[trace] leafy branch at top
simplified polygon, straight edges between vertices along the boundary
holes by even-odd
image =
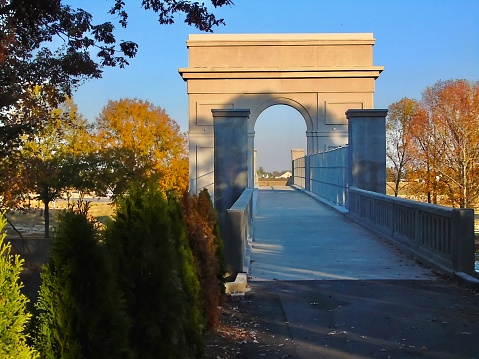
[[[64,100],[65,96],[71,96],[73,90],[88,79],[100,78],[104,67],[125,67],[138,51],[138,45],[133,41],[126,40],[118,41],[115,36],[115,25],[111,22],[95,24],[90,12],[64,4],[63,0],[39,0],[32,2],[17,0],[0,0],[0,152],[4,155],[17,146],[19,139],[22,135],[34,133],[47,119],[49,111],[31,111],[40,108],[56,108]],[[224,25],[224,20],[211,13],[205,4],[194,1],[176,0],[142,0],[141,6],[158,14],[158,19],[161,24],[173,24],[176,15],[185,14],[185,22],[203,31],[211,32],[215,26]],[[113,0],[113,5],[109,11],[110,15],[118,16],[121,27],[127,27],[128,14],[123,0]],[[48,98],[39,99],[32,95],[32,90],[36,85],[51,91]],[[226,5],[233,5],[232,0],[211,0],[211,4],[216,8]],[[97,53],[91,53],[96,47]],[[47,102],[47,106],[42,105]]]

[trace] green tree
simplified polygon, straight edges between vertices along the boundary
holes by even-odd
[[[5,241],[6,234],[3,231],[6,224],[6,221],[2,213],[0,213],[0,357],[7,359],[28,359],[37,358],[38,354],[33,348],[28,345],[29,337],[26,332],[26,328],[30,320],[31,315],[27,310],[28,297],[21,293],[22,284],[20,281],[20,274],[22,270],[23,259],[16,255],[11,255],[11,244]]]
[[[37,119],[36,123],[31,125],[31,132],[21,136],[14,146],[10,146],[8,150],[2,151],[3,147],[0,148],[0,170],[0,192],[3,197],[3,207],[11,208],[16,206],[24,200],[27,193],[26,189],[29,183],[28,178],[22,171],[25,167],[24,153],[28,151],[28,146],[37,139],[33,134],[37,129],[36,125],[41,123],[43,127],[55,120],[58,114],[48,103],[48,91],[45,87],[39,86],[34,86],[29,90],[28,96],[35,101],[22,102],[22,108],[29,112],[29,115]],[[0,131],[9,127],[7,126],[0,126]]]
[[[26,185],[23,189],[23,193],[34,193],[44,206],[45,230],[45,238],[49,238],[50,217],[49,210],[49,203],[59,197],[62,191],[66,186],[65,178],[62,174],[62,162],[59,154],[62,150],[63,143],[60,130],[63,123],[59,118],[51,121],[30,140],[24,142],[21,154],[21,161],[18,165],[18,172],[17,176],[24,179]]]
[[[165,110],[146,101],[131,99],[122,99],[118,101],[109,101],[97,119],[97,143],[102,145],[97,151],[104,154],[106,167],[111,166],[111,174],[115,176],[114,193],[118,195],[124,192],[131,182],[141,182],[145,184],[153,180],[160,184],[160,188],[164,191],[174,190],[180,193],[188,188],[188,163],[186,147],[186,136],[180,132],[179,125],[166,114]]]
[[[18,159],[14,164],[17,171],[17,178],[21,178],[24,188],[20,188],[24,193],[33,193],[37,195],[37,199],[41,200],[44,205],[45,229],[45,237],[49,239],[49,203],[61,196],[63,192],[74,187],[86,192],[92,192],[95,188],[94,178],[96,178],[94,165],[89,161],[88,152],[89,141],[88,128],[86,121],[77,113],[76,108],[68,99],[62,108],[52,110],[52,115],[48,122],[38,131],[23,142]],[[7,183],[9,179],[3,178]]]
[[[116,269],[120,288],[125,299],[128,314],[133,324],[130,334],[130,338],[135,357],[143,359],[157,358],[160,352],[162,358],[201,358],[203,354],[203,321],[199,293],[199,285],[191,251],[188,245],[186,231],[176,199],[171,197],[168,201],[155,185],[147,187],[137,186],[130,187],[128,195],[120,199],[114,219],[107,227],[106,241],[116,259]]]
[[[70,209],[62,212],[58,219],[58,230],[52,241],[52,249],[49,261],[43,268],[41,288],[36,306],[39,312],[35,343],[38,350],[44,358],[70,358],[74,359],[87,358],[131,358],[128,335],[130,326],[121,301],[109,253],[102,242],[95,222],[87,217],[88,206],[80,205],[79,210]]]
[[[3,197],[2,206],[6,208],[22,207],[32,193],[44,204],[45,228],[45,237],[49,238],[49,203],[72,190],[78,190],[82,195],[94,193],[105,193],[107,185],[102,172],[104,159],[92,150],[92,125],[82,118],[73,102],[68,98],[58,109],[51,110],[51,116],[44,126],[33,135],[25,137],[21,146],[0,161],[3,170],[0,174],[0,193]],[[42,91],[39,87],[39,96]]]
[[[30,104],[37,101],[31,94],[34,87],[39,85],[43,86],[48,94],[45,100],[51,108],[56,108],[63,100],[65,95],[71,96],[72,90],[86,80],[101,77],[104,67],[125,67],[128,63],[128,59],[136,56],[138,45],[131,41],[117,41],[115,34],[115,25],[110,21],[96,24],[88,11],[73,8],[61,0],[14,1],[0,0],[0,83],[0,155],[4,155],[12,147],[17,146],[22,134],[33,133],[40,127],[44,118],[36,116],[30,111]],[[223,19],[217,19],[202,2],[182,0],[143,0],[140,5],[145,9],[157,13],[160,24],[172,24],[176,15],[185,15],[184,20],[187,24],[192,25],[203,31],[212,31],[213,27],[224,24]],[[128,14],[123,0],[115,0],[109,13],[123,27],[127,27]],[[213,7],[233,4],[231,0],[211,0]]]

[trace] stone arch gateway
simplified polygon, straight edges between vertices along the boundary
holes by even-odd
[[[351,34],[254,34],[242,35],[210,34],[190,35],[187,42],[189,61],[188,68],[180,68],[179,73],[186,82],[189,99],[189,151],[190,191],[197,192],[205,187],[214,194],[214,118],[211,110],[248,109],[250,116],[246,118],[248,135],[248,186],[252,187],[254,183],[253,155],[254,151],[254,126],[258,117],[266,108],[277,104],[288,105],[299,111],[306,122],[307,155],[348,143],[348,131],[345,113],[348,109],[372,109],[375,83],[384,67],[373,65],[373,48],[375,41],[372,33],[356,33]]]

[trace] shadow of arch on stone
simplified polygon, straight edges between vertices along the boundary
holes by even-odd
[[[262,112],[273,105],[287,105],[297,110],[302,116],[306,125],[306,155],[348,144],[348,121],[345,115],[346,110],[353,108],[358,109],[373,108],[374,83],[384,68],[373,65],[372,49],[375,42],[372,34],[294,34],[220,35],[214,34],[190,35],[187,44],[189,55],[189,66],[178,71],[187,84],[189,99],[189,127],[190,191],[196,193],[204,188],[208,189],[219,212],[220,221],[225,227],[224,212],[232,206],[241,194],[240,188],[254,188],[255,162],[254,158],[255,124]],[[237,129],[233,129],[230,122],[236,122]],[[221,177],[217,172],[221,167]]]
[[[300,113],[304,120],[306,125],[306,133],[313,131],[313,121],[311,115],[308,110],[299,102],[287,97],[277,96],[279,97],[273,97],[261,104],[251,111],[250,121],[253,122],[253,129],[256,124],[257,120],[264,111],[276,105],[283,105],[288,106],[296,110]]]
[[[249,164],[248,185],[253,186],[254,125],[259,115],[268,107],[278,104],[290,106],[300,112],[306,123],[307,154],[346,144],[348,139],[345,111],[352,108],[361,109],[373,107],[374,82],[383,70],[382,66],[373,66],[373,47],[375,40],[371,33],[352,34],[260,34],[238,35],[212,34],[190,35],[187,44],[189,55],[189,67],[179,69],[179,73],[187,83],[189,102],[190,189],[195,193],[205,187],[213,194],[214,182],[214,125],[211,109],[243,109],[251,111],[248,121]]]

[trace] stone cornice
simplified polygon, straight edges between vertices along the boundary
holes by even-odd
[[[376,117],[383,118],[387,116],[388,109],[350,109],[345,112],[346,118],[350,119],[351,118],[364,117],[373,118],[371,117]]]
[[[263,79],[312,78],[323,78],[327,77],[344,78],[352,78],[363,77],[376,79],[385,68],[382,66],[369,66],[367,67],[344,67],[306,68],[290,69],[268,68],[179,68],[178,71],[185,81],[195,79],[244,79],[259,78]]]
[[[248,118],[250,114],[250,109],[211,109],[213,117],[239,117],[243,118],[244,117]]]
[[[293,46],[326,45],[349,45],[353,44],[374,45],[375,41],[372,33],[338,33],[322,34],[313,33],[301,34],[296,34],[190,34],[187,43],[187,47],[232,46],[286,46],[284,45]]]

